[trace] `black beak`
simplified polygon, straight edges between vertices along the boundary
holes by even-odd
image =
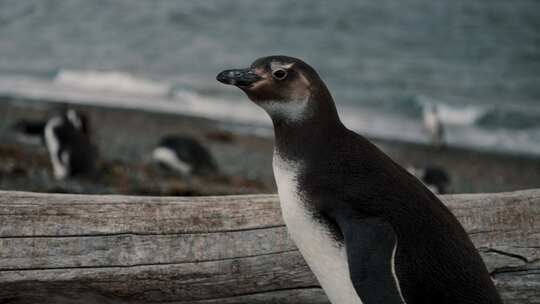
[[[226,70],[218,74],[216,78],[219,82],[230,85],[234,85],[240,87],[248,87],[258,81],[262,79],[262,78],[249,69],[233,69],[231,70]]]

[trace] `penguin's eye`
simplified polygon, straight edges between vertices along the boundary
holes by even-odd
[[[282,80],[286,78],[287,76],[287,72],[285,70],[281,69],[276,69],[278,70],[273,71],[272,75],[275,79],[280,80]]]

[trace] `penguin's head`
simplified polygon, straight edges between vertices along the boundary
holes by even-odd
[[[331,99],[330,95],[326,87],[314,69],[300,59],[284,56],[270,56],[260,58],[254,61],[249,68],[225,70],[217,75],[217,80],[225,84],[236,86],[246,93],[249,98],[268,112],[272,117],[277,116],[286,116],[289,118],[297,118],[300,116],[305,116],[316,107],[313,100],[322,100]]]
[[[77,111],[73,109],[68,109],[63,113],[63,117],[64,121],[76,130],[77,130],[83,134],[89,135],[89,123],[88,119],[86,115]]]

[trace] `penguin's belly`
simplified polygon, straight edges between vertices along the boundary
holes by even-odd
[[[278,155],[274,155],[273,167],[280,200],[283,217],[292,238],[306,261],[333,304],[358,304],[362,303],[351,282],[345,248],[337,242],[328,228],[314,217],[310,211],[305,207],[309,202],[304,201],[301,193],[298,189],[297,179],[299,167],[295,164],[282,160]]]

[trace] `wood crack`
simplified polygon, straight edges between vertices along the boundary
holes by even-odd
[[[530,263],[529,262],[527,258],[521,255],[504,251],[499,249],[487,248],[480,248],[479,250],[480,252],[489,253],[493,253],[509,257],[521,260],[523,262],[526,264]]]
[[[167,232],[159,233],[150,233],[130,232],[108,233],[79,234],[51,235],[0,235],[0,239],[20,239],[43,238],[74,238],[97,237],[131,236],[170,236],[193,235],[201,235],[229,233],[263,230],[281,228],[285,228],[284,224],[279,225],[272,225],[264,226],[252,227],[237,229],[231,229],[202,231],[197,231],[166,233]]]
[[[296,249],[288,249],[290,250],[279,251],[268,253],[259,254],[233,257],[229,257],[217,259],[196,260],[190,261],[180,262],[158,263],[144,263],[138,264],[120,265],[108,265],[88,266],[66,267],[38,267],[34,268],[0,269],[0,272],[12,272],[35,271],[60,270],[94,269],[124,268],[148,267],[155,266],[170,266],[187,264],[206,263],[226,261],[237,260],[261,257],[268,256],[285,254],[299,251]]]

